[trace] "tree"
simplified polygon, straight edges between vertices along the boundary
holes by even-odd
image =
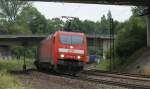
[[[146,30],[145,19],[142,17],[136,16],[135,14],[137,13],[133,12],[133,16],[131,16],[129,20],[125,22],[120,25],[121,30],[118,32],[115,44],[115,51],[118,57],[125,58],[127,58],[131,56],[134,52],[143,47],[146,46]],[[132,11],[136,11],[138,10],[133,10],[137,8],[133,8]]]
[[[7,33],[12,34],[20,32],[18,33],[24,33],[26,32],[22,26],[17,24],[16,21],[17,16],[19,15],[23,8],[27,6],[29,3],[25,2],[27,1],[13,0],[0,0],[0,34],[9,34]]]
[[[104,14],[101,18],[100,24],[98,25],[100,25],[98,29],[99,29],[99,33],[105,35],[109,34],[109,25],[108,21],[105,16]]]
[[[30,5],[31,6],[28,6],[24,8],[23,9],[21,13],[20,12],[20,16],[19,14],[17,18],[17,23],[24,26],[28,27],[29,29],[32,33],[33,34],[41,34],[46,33],[47,29],[47,21],[43,15],[35,8]]]
[[[96,31],[96,26],[95,22],[87,20],[84,20],[82,24],[84,25],[81,25],[82,29],[83,32],[89,34],[93,34],[93,35],[97,34]]]
[[[70,27],[69,27],[71,31],[78,32],[82,32],[82,27],[83,25],[81,20],[78,19],[80,18],[74,18],[73,20],[69,21],[68,20],[65,24],[65,28],[68,28],[69,23],[70,25]]]
[[[64,23],[61,19],[57,18],[55,18],[47,20],[47,34],[50,34],[61,29],[63,27]]]
[[[107,14],[107,18],[109,21],[112,17],[110,9]]]
[[[70,26],[71,31],[76,32],[82,32],[86,34],[92,34],[96,33],[95,30],[96,25],[95,22],[88,20],[81,21],[79,18],[76,18],[72,20]],[[67,27],[69,23],[70,22],[66,22],[65,27]]]
[[[27,2],[19,0],[0,0],[0,19],[4,19],[8,21],[15,21],[17,15],[22,11],[23,7],[27,5]]]

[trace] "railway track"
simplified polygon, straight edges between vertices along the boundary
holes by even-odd
[[[84,71],[79,74],[75,76],[73,76],[66,74],[59,74],[51,72],[43,72],[46,74],[50,75],[54,75],[68,78],[73,79],[75,79],[83,81],[93,82],[99,84],[103,84],[117,86],[123,87],[131,89],[150,89],[150,81],[148,78],[138,79],[137,80],[134,76],[134,79],[132,75],[132,78],[123,77],[121,77],[126,75],[121,75],[121,74],[118,76],[114,74],[104,73],[100,73],[97,71],[94,72],[90,71]],[[127,82],[122,81],[124,79],[126,79],[126,81],[131,81],[131,79],[133,83]],[[38,72],[40,71],[33,70],[28,71],[31,72]],[[141,84],[139,83],[133,82],[135,81],[142,82]],[[145,84],[145,83],[149,83],[149,84]],[[119,79],[120,81],[116,80]],[[113,76],[114,75],[116,76]],[[114,79],[111,79],[112,78]]]
[[[134,74],[120,73],[115,72],[117,73],[113,72],[114,73],[110,72],[103,71],[97,70],[85,70],[80,73],[91,75],[100,76],[112,77],[115,78],[130,79],[135,80],[146,81],[150,82],[150,76],[142,75]]]
[[[138,84],[128,84],[129,83],[115,82],[115,81],[109,81],[109,80],[93,79],[93,78],[77,77],[77,79],[84,80],[84,81],[90,81],[90,82],[100,83],[100,84],[109,84],[109,85],[114,85],[114,86],[121,86],[121,87],[131,88],[131,89],[150,89],[150,86],[146,86],[146,85],[138,85]],[[75,79],[76,79],[76,78]]]
[[[85,81],[94,82],[100,84],[106,84],[110,85],[123,87],[133,89],[150,89],[150,79],[146,78],[140,78],[136,76],[137,77],[126,76],[125,78],[125,75],[118,74],[118,75],[107,73],[107,74],[109,75],[105,75],[106,73],[99,73],[98,75],[98,72],[92,72],[90,71],[86,72],[88,71],[84,72],[86,71],[82,72],[79,74],[75,76],[74,76],[67,74],[59,74],[51,73],[57,76],[65,77],[68,78],[80,80]],[[118,78],[122,79],[126,79],[127,81],[130,80],[128,81],[132,80],[141,82],[142,80],[143,84],[141,84],[131,83],[119,81],[113,81]],[[101,77],[105,77],[110,78],[110,77],[114,78],[114,80],[110,80],[106,79],[106,80]],[[143,83],[145,82],[149,82],[149,85]],[[139,79],[136,79],[137,78]]]
[[[75,79],[79,80],[92,82],[100,84],[106,84],[110,85],[123,87],[131,89],[150,89],[150,86],[145,85],[133,84],[126,83],[122,82],[114,81],[107,80],[92,78],[93,77],[79,76],[75,76],[61,75],[56,75],[58,76],[67,77],[68,78]]]
[[[115,73],[117,74],[113,73],[103,72],[95,70],[87,70],[89,71],[85,71],[81,72],[81,75],[85,77],[78,76],[79,78],[80,79],[81,79],[94,82],[98,83],[109,84],[117,86],[121,86],[133,89],[150,89],[150,78],[147,76],[139,75],[135,74],[131,75],[133,74],[119,73]]]

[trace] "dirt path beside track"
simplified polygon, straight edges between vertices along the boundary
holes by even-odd
[[[14,74],[16,75],[12,74],[16,77],[26,86],[31,87],[33,89],[127,89],[129,88],[124,88],[116,86],[101,84],[92,83],[87,81],[78,80],[76,79],[72,79],[64,77],[58,76],[51,74],[42,73],[42,72],[33,71],[27,74]]]

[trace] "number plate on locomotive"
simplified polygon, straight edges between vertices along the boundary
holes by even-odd
[[[75,51],[72,49],[70,49],[67,51],[73,53]]]

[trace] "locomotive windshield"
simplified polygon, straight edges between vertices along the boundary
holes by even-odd
[[[73,36],[61,35],[60,38],[60,42],[63,44],[83,44],[83,37],[81,36]]]

